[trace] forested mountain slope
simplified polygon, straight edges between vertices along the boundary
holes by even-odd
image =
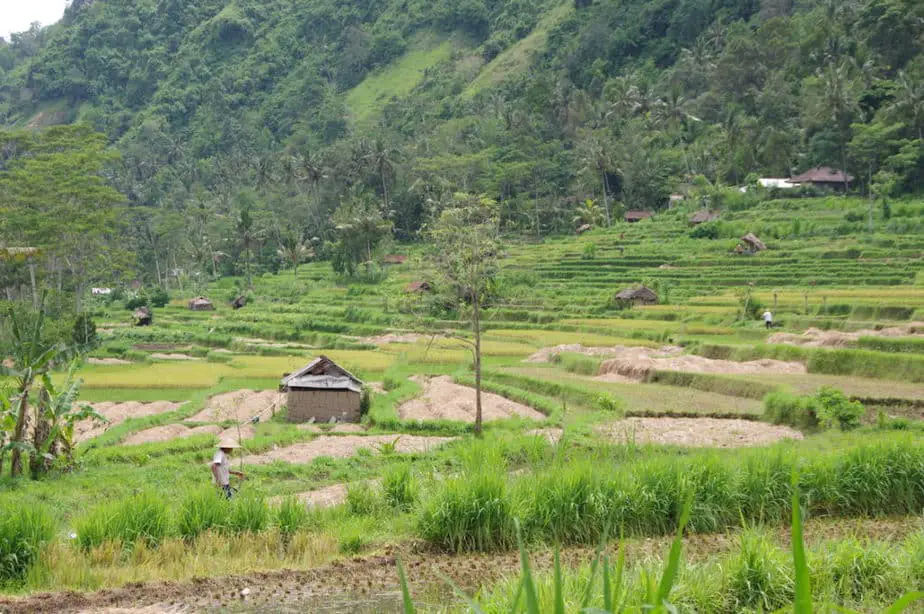
[[[621,208],[661,208],[673,191],[743,183],[750,174],[782,176],[820,164],[848,168],[864,192],[871,178],[878,195],[896,195],[921,189],[924,176],[924,5],[913,0],[288,0],[86,0],[73,2],[61,25],[23,34],[0,48],[0,123],[12,129],[81,121],[106,134],[120,154],[106,175],[127,202],[125,249],[135,256],[146,275],[160,279],[164,269],[240,271],[242,251],[256,251],[258,266],[275,266],[277,248],[313,238],[316,251],[338,236],[336,226],[390,227],[398,239],[412,238],[455,191],[482,193],[500,202],[504,229],[534,236],[574,229],[575,217],[617,216]],[[588,197],[597,200],[598,214],[575,211]],[[6,225],[4,240],[16,245],[16,231]],[[716,189],[713,205],[731,195]],[[8,150],[0,166],[16,158]]]

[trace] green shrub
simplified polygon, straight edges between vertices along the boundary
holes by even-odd
[[[848,538],[836,544],[820,568],[829,577],[835,598],[841,602],[856,603],[865,599],[888,600],[895,599],[900,596],[905,588],[905,580],[899,572],[898,562],[890,549],[879,544]]]
[[[851,430],[860,426],[860,420],[865,414],[865,409],[861,403],[849,400],[843,392],[834,388],[825,386],[818,390],[814,398],[817,416],[822,425],[827,428],[837,427],[844,431]]]
[[[177,532],[184,538],[191,539],[206,531],[223,529],[227,526],[230,505],[226,498],[219,493],[215,488],[207,487],[188,493],[181,504],[177,517]]]
[[[309,513],[305,503],[294,496],[289,496],[284,498],[277,511],[276,516],[276,523],[281,533],[285,536],[291,536],[307,524],[309,519]]]
[[[383,509],[383,501],[377,492],[366,482],[348,485],[346,500],[347,508],[351,514],[363,516],[375,514]]]
[[[163,498],[151,493],[144,492],[115,503],[102,505],[83,517],[77,524],[77,544],[86,550],[100,545],[106,541],[119,541],[124,547],[131,548],[137,540],[143,540],[150,546],[156,546],[169,534],[170,524],[170,516],[167,503]]]
[[[76,317],[73,328],[72,340],[74,344],[78,346],[91,347],[96,345],[98,341],[97,330],[95,323],[92,317],[89,313],[83,312]]]
[[[171,299],[165,289],[160,286],[156,286],[150,296],[150,302],[151,306],[161,308],[165,307]]]
[[[233,533],[256,533],[266,528],[269,521],[269,508],[262,496],[251,494],[237,495],[230,503],[230,508],[227,521],[227,529]]]
[[[42,506],[31,504],[27,506],[11,507],[0,510],[0,583],[22,581],[30,567],[35,563],[44,544],[51,540],[54,534],[54,523],[48,511]]]
[[[728,599],[728,611],[775,611],[782,608],[791,602],[794,596],[794,573],[784,552],[773,546],[765,535],[751,530],[742,533],[740,551],[729,566]]]
[[[612,413],[620,414],[624,413],[625,406],[622,400],[615,397],[608,393],[602,393],[597,396],[597,406],[600,410]]]
[[[804,397],[780,391],[776,391],[767,394],[763,400],[763,419],[774,424],[784,424],[803,429],[813,429],[818,427],[817,407],[813,399],[809,397]]]
[[[366,416],[371,408],[372,398],[372,394],[370,388],[363,386],[360,399],[360,416]]]
[[[417,487],[410,464],[400,464],[387,471],[383,478],[383,492],[386,503],[393,508],[403,511],[409,510],[417,500]]]
[[[484,469],[463,477],[447,480],[424,508],[420,517],[418,527],[422,537],[441,548],[454,552],[504,550],[515,544],[514,517],[503,476]]]

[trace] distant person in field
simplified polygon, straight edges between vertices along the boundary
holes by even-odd
[[[771,329],[773,325],[773,314],[768,310],[763,313],[762,317],[765,323],[765,327],[768,329]]]
[[[219,443],[218,448],[212,460],[211,469],[216,484],[222,491],[225,497],[229,499],[233,496],[234,492],[230,484],[230,476],[234,475],[242,479],[246,479],[245,473],[231,470],[230,456],[233,452],[233,450],[240,447],[237,443],[229,440],[224,440]]]

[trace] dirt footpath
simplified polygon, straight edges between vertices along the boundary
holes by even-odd
[[[128,365],[133,364],[129,361],[117,358],[95,358],[91,357],[86,359],[86,363],[89,365]]]
[[[91,420],[86,420],[77,424],[75,428],[75,441],[80,442],[89,440],[102,434],[108,429],[123,422],[127,419],[148,416],[177,410],[182,404],[166,401],[159,401],[147,403],[130,401],[121,403],[107,402],[90,404],[96,412],[110,420],[108,424],[98,424]]]
[[[847,332],[831,330],[826,331],[815,328],[810,328],[804,331],[801,335],[789,333],[776,333],[769,336],[767,342],[771,344],[785,344],[809,347],[843,347],[853,345],[862,337],[889,337],[924,336],[924,322],[913,322],[906,325],[885,328],[878,330],[861,330],[853,332]]]
[[[672,348],[658,350],[636,347],[613,348],[618,351],[613,357],[603,362],[598,375],[603,376],[614,374],[633,379],[644,380],[652,370],[698,373],[729,374],[803,374],[807,372],[804,364],[797,362],[787,362],[769,359],[745,362],[711,359],[689,354],[679,354]]]
[[[218,435],[222,433],[223,429],[217,425],[208,425],[191,428],[185,426],[181,424],[171,424],[143,430],[132,434],[121,443],[124,445],[136,445],[155,442],[160,442],[206,434]]]
[[[443,376],[432,378],[416,376],[411,379],[423,387],[423,395],[404,403],[398,409],[398,414],[402,419],[421,420],[449,420],[469,422],[474,421],[475,411],[475,389],[453,383],[451,377]],[[539,421],[547,419],[545,415],[530,407],[514,402],[495,394],[482,392],[482,406],[483,420],[488,421],[520,417]]]
[[[523,361],[529,363],[545,363],[552,362],[558,354],[571,353],[582,354],[586,356],[599,357],[608,357],[617,355],[628,349],[649,349],[644,347],[636,348],[627,348],[622,346],[610,347],[586,347],[581,344],[565,344],[552,347],[543,348],[539,350]],[[678,354],[684,352],[683,348],[675,346],[665,346],[656,351],[660,354],[670,355],[671,354]]]
[[[286,395],[273,390],[266,390],[258,392],[247,389],[212,396],[208,401],[204,409],[188,420],[192,422],[218,422],[230,420],[240,423],[246,422],[259,415],[260,421],[265,421],[272,417],[274,410],[278,410],[286,403]]]
[[[622,443],[633,442],[641,444],[647,443],[688,447],[707,447],[726,448],[745,447],[769,445],[784,439],[803,439],[802,433],[788,427],[771,425],[761,422],[733,419],[693,418],[630,418],[598,427],[596,431],[610,439]]]
[[[309,463],[318,457],[347,458],[355,455],[359,449],[364,448],[378,454],[382,447],[394,444],[396,453],[426,452],[456,439],[447,437],[429,437],[395,434],[391,435],[363,436],[359,435],[327,436],[320,436],[310,441],[272,450],[262,454],[248,456],[243,459],[246,464],[267,464],[278,461],[296,464]]]
[[[360,337],[359,342],[372,345],[384,345],[392,343],[400,343],[411,344],[423,339],[430,339],[430,336],[413,333],[388,333],[383,335],[361,338]]]

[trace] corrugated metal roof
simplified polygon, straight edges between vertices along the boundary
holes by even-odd
[[[345,377],[321,375],[306,375],[290,379],[287,383],[288,388],[299,389],[345,390],[350,390],[361,394],[361,385],[356,382],[350,377]]]

